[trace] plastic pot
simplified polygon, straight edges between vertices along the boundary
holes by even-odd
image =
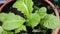
[[[6,5],[13,1],[13,0],[0,0],[0,4],[1,6],[0,6],[0,11],[2,11],[3,8],[5,7]],[[2,4],[2,5],[1,4]]]

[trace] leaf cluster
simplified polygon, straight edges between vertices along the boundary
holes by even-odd
[[[16,14],[9,12],[11,13],[6,14],[8,13],[0,13],[0,21],[3,23],[1,27],[0,25],[0,34],[14,34],[15,33],[16,34],[21,31],[23,30],[26,31],[26,26],[32,27],[34,32],[40,32],[41,30],[40,29],[36,30],[33,28],[35,27],[39,24],[40,25],[50,29],[54,29],[53,30],[58,27],[60,26],[59,23],[60,25],[60,23],[56,16],[55,16],[51,14],[47,14],[46,11],[47,11],[46,7],[42,7],[36,10],[35,13],[32,13],[33,9],[33,1],[31,0],[17,0],[13,5],[12,7],[15,8],[17,8],[17,10],[22,12],[26,17],[26,19],[25,19],[22,17],[18,15],[14,15]],[[14,30],[16,32],[11,32],[11,30]],[[23,24],[26,23],[25,25]],[[43,29],[43,31],[44,31],[44,30]]]

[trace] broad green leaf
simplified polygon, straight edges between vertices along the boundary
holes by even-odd
[[[36,13],[32,13],[34,14],[29,15],[26,22],[27,22],[26,25],[31,26],[33,27],[38,25],[40,21],[40,16]]]
[[[2,27],[4,28],[2,29],[8,30],[12,30],[17,28],[21,26],[19,25],[22,25],[25,21],[26,20],[21,17],[17,15],[12,14],[14,13],[9,13],[6,17],[6,19],[3,23]]]
[[[21,1],[16,1],[13,6],[14,8],[18,8],[16,9],[20,11],[23,13],[27,16],[29,15],[28,9],[23,0],[19,0]]]
[[[5,31],[4,30],[2,34],[14,34],[14,32]]]
[[[55,29],[55,28],[59,27],[60,23],[58,18],[57,20],[57,17],[51,14],[46,15],[41,21],[40,24],[46,27],[51,29]]]
[[[7,14],[5,13],[0,13],[0,21],[2,21],[2,23],[5,19]]]
[[[13,32],[5,31],[0,25],[0,34],[15,34]]]
[[[18,28],[16,30],[15,28],[15,33],[17,33],[23,30],[26,31],[26,26],[22,25]]]
[[[4,31],[2,27],[0,25],[0,34],[2,34],[3,30]]]
[[[16,8],[23,13],[28,17],[30,12],[31,14],[32,12],[32,7],[33,3],[32,5],[32,0],[19,0],[18,2],[18,0],[14,3],[13,7]]]
[[[36,13],[40,15],[41,19],[42,18],[47,15],[46,13],[47,9],[44,7],[41,8],[37,10],[36,9]]]
[[[33,8],[33,4],[32,0],[24,0],[25,3],[28,8],[29,13],[32,13]]]

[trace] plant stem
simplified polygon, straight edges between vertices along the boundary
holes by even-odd
[[[58,19],[59,19],[59,14],[57,9],[54,5],[53,3],[48,0],[43,0],[50,5],[53,9]]]

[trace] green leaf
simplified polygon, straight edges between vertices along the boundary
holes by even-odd
[[[58,2],[60,0],[53,0],[54,2]]]
[[[29,15],[28,19],[27,17],[26,25],[31,26],[33,27],[38,25],[40,21],[40,16],[36,13],[32,13],[34,14]]]
[[[33,8],[31,7],[33,7],[33,3],[32,0],[24,0],[25,3],[28,8],[29,13],[32,13]]]
[[[47,9],[44,7],[41,8],[37,10],[36,9],[36,13],[40,15],[41,18],[45,18],[43,17],[47,15],[46,13]]]
[[[0,21],[2,21],[2,23],[5,19],[7,14],[5,13],[0,13]]]
[[[0,26],[0,34],[14,34],[14,32],[6,31]]]
[[[12,13],[8,13],[10,14],[7,14],[6,19],[3,23],[2,27],[4,28],[2,29],[8,30],[12,30],[17,28],[21,26],[25,21],[25,19],[19,16]]]
[[[4,30],[2,34],[14,34],[14,32],[5,31]]]
[[[16,8],[23,13],[28,17],[29,16],[29,12],[32,13],[32,7],[33,3],[32,5],[32,0],[19,0],[18,2],[18,0],[14,3],[13,7]]]
[[[22,30],[26,31],[26,26],[24,25],[22,25]]]
[[[49,14],[47,15],[41,20],[40,24],[46,27],[51,29],[55,29],[55,28],[59,27],[60,23],[58,18],[57,20],[57,17],[53,15]]]
[[[3,30],[4,31],[0,25],[0,34],[2,34]]]
[[[38,29],[33,29],[32,33],[33,32],[44,32],[42,33],[48,32],[46,30]]]
[[[33,29],[32,33],[33,32],[40,32],[40,30],[38,29]]]
[[[18,28],[16,30],[15,28],[15,33],[17,33],[23,30],[26,31],[26,26],[22,25]]]

